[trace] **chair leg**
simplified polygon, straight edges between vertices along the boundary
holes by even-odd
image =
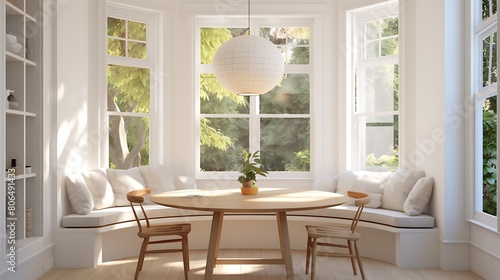
[[[309,236],[308,235],[307,242],[306,259],[306,263],[305,274],[307,275],[309,271],[310,265],[311,250],[312,242],[312,238]]]
[[[356,241],[354,241],[354,246],[359,267],[362,279],[363,280],[365,280],[365,277],[363,268],[361,260],[361,257],[359,253]]]
[[[138,275],[142,268],[145,256],[145,253],[147,249],[149,241],[149,238],[144,238],[142,244],[136,268],[136,271],[135,275],[134,280],[137,280],[138,279]]]
[[[311,272],[311,280],[314,280],[315,278],[316,263],[317,249],[317,239],[313,239],[312,242],[312,255]]]
[[[353,274],[356,275],[357,275],[356,265],[355,264],[354,260],[354,256],[352,248],[352,242],[351,240],[347,240],[348,247],[350,256],[351,263],[353,271]]]
[[[183,236],[182,237],[182,246],[183,258],[184,272],[185,280],[188,280],[188,272],[190,268],[189,257],[189,250],[188,239],[187,235]]]

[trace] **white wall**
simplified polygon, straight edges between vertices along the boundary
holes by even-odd
[[[61,240],[58,228],[60,224],[62,215],[70,205],[63,187],[66,174],[90,169],[90,162],[95,161],[97,147],[99,143],[89,138],[89,133],[97,126],[89,125],[91,120],[96,121],[94,108],[98,106],[96,100],[97,92],[97,58],[96,54],[97,44],[97,28],[98,0],[83,1],[73,0],[60,3],[57,18],[57,23],[54,30],[57,37],[54,79],[56,92],[55,97],[56,105],[52,108],[56,113],[54,121],[55,125],[55,151],[52,163],[56,176],[54,184],[56,190],[54,199],[56,203],[52,209],[55,219],[53,225],[55,230],[54,240]],[[56,242],[55,251],[61,250],[61,245]]]
[[[440,234],[440,261],[442,269],[470,269],[470,225],[465,219],[465,166],[464,121],[463,117],[457,118],[457,108],[461,108],[465,98],[465,75],[464,24],[465,20],[464,1],[414,1],[415,5],[415,104],[416,109],[415,120],[415,165],[425,170],[427,174],[435,179],[432,208]]]

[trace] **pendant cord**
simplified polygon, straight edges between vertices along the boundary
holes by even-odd
[[[250,33],[250,0],[248,0],[248,35],[252,35]]]

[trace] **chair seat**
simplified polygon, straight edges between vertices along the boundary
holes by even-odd
[[[138,233],[138,236],[142,238],[149,237],[157,236],[176,235],[181,235],[188,234],[191,230],[191,225],[186,223],[187,224],[171,224],[157,225],[153,225],[149,227],[143,227],[141,232]]]
[[[305,225],[309,236],[315,238],[315,239],[324,238],[337,239],[358,240],[361,238],[361,234],[358,232],[352,232],[349,227],[337,226],[323,226]]]

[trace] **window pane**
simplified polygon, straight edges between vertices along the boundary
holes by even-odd
[[[398,38],[396,37],[397,38],[393,38],[383,39],[381,42],[381,56],[395,55],[398,54]]]
[[[146,41],[146,24],[144,23],[136,22],[132,21],[128,21],[128,38],[131,39],[135,40]]]
[[[376,21],[367,22],[365,25],[365,37],[367,41],[374,40],[378,40],[380,37],[380,21]]]
[[[310,110],[310,82],[309,75],[305,74],[288,74],[282,82],[272,90],[265,94],[260,96],[260,112],[263,114],[308,114]]]
[[[245,118],[213,118],[207,119],[205,118],[201,120],[200,131],[200,171],[236,171],[240,169],[241,153],[243,149],[249,149],[249,121]]]
[[[108,65],[108,111],[127,112],[149,113],[150,108],[150,69],[113,65]]]
[[[386,37],[397,36],[398,34],[398,18],[396,17],[392,17],[394,18],[387,18],[383,20],[382,19],[381,31],[382,37]]]
[[[310,171],[309,153],[310,149],[310,120],[298,118],[261,118],[261,158],[265,167],[271,171]]]
[[[490,17],[495,14],[496,14],[497,10],[496,3],[498,2],[495,0],[482,0],[482,19],[484,20]]]
[[[130,42],[128,44],[128,57],[142,59],[146,59],[146,43]]]
[[[149,165],[149,118],[144,117],[109,116],[109,164],[110,168],[123,169],[140,166]]]
[[[213,74],[200,74],[200,113],[205,114],[249,114],[249,96],[244,97],[236,95],[224,89],[219,83]]]
[[[108,51],[108,55],[125,57],[126,55],[126,49],[125,51],[126,45],[126,41],[124,40],[108,38],[107,41],[108,45],[107,47]]]
[[[495,96],[486,99],[483,104],[483,172],[483,212],[496,216],[497,212],[497,166],[496,167],[497,159],[497,97]]]
[[[383,65],[381,66],[368,68],[366,71],[365,83],[363,92],[357,92],[356,101],[356,110],[359,112],[370,112],[391,111],[395,110],[398,88],[397,69],[396,65]]]
[[[126,38],[126,21],[122,19],[112,18],[113,17],[108,17],[107,21],[108,27],[107,25],[108,35],[109,36],[121,38]]]
[[[370,42],[366,43],[366,56],[365,54],[366,59],[379,57],[379,50],[380,46],[379,45],[379,41],[372,41],[374,42]]]
[[[497,82],[497,58],[496,51],[497,35],[496,31],[493,35],[486,37],[483,41],[483,50],[482,48],[483,54],[483,86],[485,87],[493,83]]]
[[[261,36],[269,40],[276,45],[283,55],[284,60],[288,64],[309,64],[310,27],[273,27],[271,28],[260,28],[260,36]]]
[[[211,64],[214,56],[216,52],[220,45],[234,37],[239,36],[245,32],[247,28],[201,28],[200,33],[200,52],[201,64]]]
[[[392,171],[398,169],[398,159],[397,155],[398,139],[398,115],[393,115],[389,116],[381,116],[361,117],[361,123],[364,124],[366,143],[365,149],[366,153],[366,170],[377,171],[384,171],[388,170]]]

